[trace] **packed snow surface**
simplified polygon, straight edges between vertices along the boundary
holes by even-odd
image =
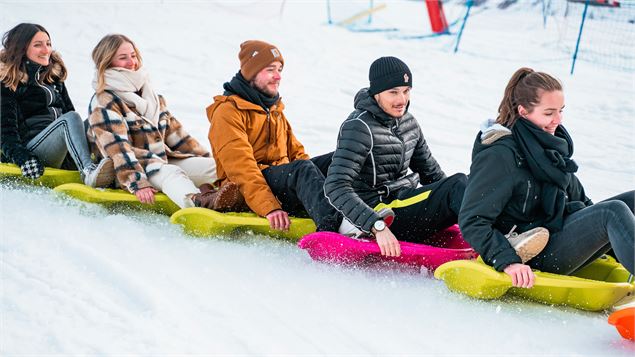
[[[452,292],[425,272],[420,274],[347,268],[317,263],[293,244],[249,235],[232,240],[190,238],[164,216],[135,212],[109,212],[100,207],[58,197],[47,189],[1,184],[0,193],[0,355],[99,355],[216,354],[235,355],[386,355],[390,354],[569,355],[634,355],[635,344],[624,341],[606,321],[607,313],[591,313],[506,298],[494,301],[477,301]],[[339,125],[349,114],[356,91],[367,84],[368,65],[379,56],[393,55],[410,65],[414,86],[409,109],[419,121],[433,153],[447,174],[469,171],[472,143],[482,121],[495,116],[507,80],[518,67],[527,66],[553,74],[565,83],[565,123],[576,144],[575,156],[588,196],[597,201],[634,188],[635,184],[633,25],[626,26],[625,45],[614,48],[615,55],[630,59],[630,69],[609,66],[599,59],[581,56],[571,76],[571,43],[562,44],[565,25],[577,29],[581,7],[575,7],[566,19],[561,15],[549,17],[544,25],[540,7],[526,0],[501,11],[493,2],[473,9],[457,53],[453,53],[456,35],[413,40],[402,39],[403,35],[430,34],[427,13],[422,2],[390,0],[365,29],[400,28],[400,32],[358,32],[327,23],[326,1],[210,1],[66,2],[1,1],[0,28],[3,32],[24,21],[45,25],[69,69],[68,88],[77,110],[86,117],[94,69],[89,53],[103,35],[123,32],[137,43],[156,89],[166,97],[172,113],[208,148],[205,108],[239,69],[238,48],[243,40],[258,39],[277,44],[286,60],[281,89],[287,116],[311,156],[333,151]],[[331,1],[332,16],[349,17],[368,6],[366,1],[347,3]],[[448,22],[462,17],[466,8],[457,1],[446,4]],[[612,23],[610,14],[593,18],[594,29]],[[583,46],[603,46],[600,40]]]

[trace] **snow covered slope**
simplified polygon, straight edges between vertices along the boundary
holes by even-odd
[[[622,339],[606,322],[606,314],[588,313],[507,299],[493,302],[476,301],[452,293],[430,276],[348,269],[313,263],[306,253],[289,244],[249,236],[240,241],[193,239],[168,223],[166,217],[136,213],[110,214],[96,206],[60,199],[47,190],[0,185],[0,355],[51,354],[161,354],[294,355],[337,354],[632,355],[635,347]],[[20,22],[39,22],[51,32],[54,47],[61,52],[70,72],[67,84],[76,107],[84,116],[92,93],[93,64],[89,53],[105,33],[124,33],[137,42],[157,90],[165,96],[173,114],[206,146],[208,125],[204,109],[238,69],[238,45],[246,39],[261,39],[279,46],[286,63],[281,90],[289,118],[300,140],[314,156],[334,149],[338,127],[352,109],[353,95],[367,83],[368,66],[378,56],[391,55],[404,59],[414,73],[411,112],[418,118],[433,152],[447,173],[468,172],[472,143],[482,119],[494,117],[507,80],[520,65],[553,73],[565,83],[565,124],[576,142],[575,157],[588,195],[596,201],[634,188],[635,75],[590,62],[578,62],[574,76],[569,76],[570,58],[553,46],[559,35],[556,20],[543,27],[540,9],[523,2],[504,11],[492,7],[478,10],[469,20],[458,54],[453,54],[454,36],[415,41],[394,39],[383,33],[354,33],[326,23],[326,3],[320,1],[276,1],[223,1],[63,2],[0,2],[0,29],[4,32]],[[391,1],[375,17],[377,24],[406,23],[409,33],[429,31],[423,3],[410,1]],[[452,19],[462,14],[463,8],[452,2],[445,9]]]

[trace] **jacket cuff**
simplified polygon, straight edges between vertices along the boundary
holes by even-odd
[[[18,152],[17,153],[13,155],[12,161],[18,166],[22,166],[25,162],[36,156],[27,150],[22,151]]]
[[[145,188],[152,187],[154,186],[147,180],[145,179],[141,179],[143,180],[136,181],[132,183],[127,187],[129,191],[130,192],[134,194],[138,191]]]
[[[371,215],[361,227],[362,231],[366,233],[370,233],[373,226],[375,222],[381,219],[383,219],[373,210]]]
[[[507,266],[517,263],[522,263],[521,257],[519,257],[514,249],[510,247],[506,249],[495,255],[488,264],[492,265],[496,271],[502,272]]]
[[[250,206],[250,207],[255,213],[262,217],[266,217],[266,215],[276,210],[281,210],[282,208],[278,202],[276,200],[275,202],[271,201],[266,201],[261,204],[260,204],[254,209],[255,208]],[[249,202],[247,202],[248,207],[249,206]]]
[[[22,166],[26,161],[35,156],[28,150],[24,147],[20,145],[14,145],[13,147],[8,149],[5,147],[2,153],[4,157],[6,157],[10,162],[14,163],[18,166]]]

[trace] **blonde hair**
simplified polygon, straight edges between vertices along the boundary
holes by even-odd
[[[21,23],[5,33],[2,40],[3,49],[0,52],[0,81],[12,90],[15,91],[20,82],[25,83],[28,81],[28,77],[26,67],[27,55],[26,57],[27,50],[34,36],[39,32],[45,32],[50,40],[50,35],[46,29],[41,25],[29,23]],[[43,83],[51,84],[57,81],[64,81],[67,76],[67,70],[59,54],[55,50],[50,54],[49,64],[41,74],[41,79]]]
[[[105,85],[104,73],[108,69],[120,46],[125,43],[130,43],[132,46],[137,56],[138,64],[135,70],[142,66],[142,58],[140,53],[134,42],[126,36],[121,34],[109,34],[102,38],[95,47],[92,52],[92,58],[95,64],[97,73],[97,85],[96,92],[103,92]]]
[[[504,96],[498,108],[498,116],[496,122],[509,128],[513,126],[520,115],[518,111],[518,106],[522,105],[527,111],[531,112],[540,101],[540,96],[545,92],[562,91],[562,85],[559,80],[544,72],[537,72],[530,68],[524,67],[517,70],[512,76],[505,89]]]

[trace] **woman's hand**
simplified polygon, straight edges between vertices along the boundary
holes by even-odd
[[[288,231],[291,223],[289,218],[288,213],[280,209],[281,210],[275,210],[266,215],[266,217],[270,224],[271,229],[278,230]]]
[[[380,248],[381,254],[385,256],[392,257],[397,257],[401,255],[401,250],[400,245],[398,241],[394,235],[387,226],[384,230],[374,233],[375,238]]]
[[[518,263],[514,263],[506,267],[504,270],[505,273],[511,276],[512,280],[512,285],[515,287],[529,288],[533,287],[535,279],[535,275],[530,266],[523,264]]]
[[[154,204],[155,201],[154,194],[159,191],[152,187],[146,187],[141,189],[140,189],[135,192],[135,195],[141,203],[148,204]]]

